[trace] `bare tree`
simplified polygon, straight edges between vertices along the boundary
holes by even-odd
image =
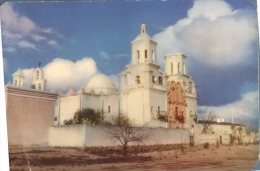
[[[211,112],[209,112],[207,116],[206,121],[203,125],[203,128],[202,133],[206,133],[209,134],[214,133],[212,126],[212,122],[214,122],[216,118],[216,114]]]
[[[148,131],[143,128],[137,128],[132,126],[131,122],[128,117],[124,116],[118,116],[118,117],[114,119],[114,122],[112,126],[105,126],[106,130],[111,138],[112,138],[114,142],[119,142],[122,146],[122,154],[125,156],[129,155],[128,154],[128,146],[130,143],[134,143],[138,144],[143,143],[143,142],[148,136]]]

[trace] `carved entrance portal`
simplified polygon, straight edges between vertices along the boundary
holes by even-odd
[[[167,102],[168,106],[167,110],[168,116],[168,128],[183,128],[183,126],[185,122],[185,116],[187,104],[186,102],[185,95],[180,83],[178,82],[172,81],[168,83]]]

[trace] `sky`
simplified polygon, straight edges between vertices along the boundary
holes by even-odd
[[[227,121],[231,121],[231,113],[234,114],[234,121],[253,126],[257,125],[258,107],[258,82],[257,78],[258,62],[257,52],[258,48],[258,39],[256,4],[255,0],[231,0],[227,1],[217,0],[173,0],[169,1],[123,1],[101,2],[14,2],[6,3],[0,7],[0,16],[2,20],[2,29],[5,84],[12,80],[12,74],[21,66],[26,76],[27,85],[32,77],[32,71],[41,61],[49,89],[60,91],[66,91],[70,89],[78,90],[80,87],[84,87],[91,76],[100,73],[108,74],[118,86],[118,76],[125,66],[130,63],[131,49],[131,41],[140,33],[140,24],[145,23],[148,28],[148,34],[158,43],[157,52],[158,64],[164,69],[164,56],[169,53],[182,52],[188,56],[188,72],[196,83],[198,95],[199,112],[202,118],[210,111],[216,113],[218,117],[222,117]]]

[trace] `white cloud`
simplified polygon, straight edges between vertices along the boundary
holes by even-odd
[[[20,41],[18,42],[18,46],[21,48],[26,48],[37,49],[35,45],[25,40]]]
[[[56,42],[57,41],[51,40],[47,43],[52,46],[57,46],[59,44]]]
[[[107,60],[109,60],[113,58],[120,59],[121,58],[125,58],[129,56],[129,54],[125,53],[112,54],[106,53],[108,52],[101,51],[100,53],[99,51],[99,55],[102,59]]]
[[[182,52],[206,64],[214,66],[229,66],[244,63],[252,53],[256,51],[255,46],[257,42],[257,24],[256,15],[254,12],[247,9],[238,9],[234,10],[227,2],[218,0],[195,0],[192,8],[188,10],[187,18],[178,21],[176,24],[168,26],[165,30],[153,36],[154,40],[158,42],[158,49],[159,63],[163,64],[163,56],[169,53],[176,52]]]
[[[99,54],[99,55],[102,59],[109,60],[110,59],[110,55],[107,53],[103,51],[102,50]]]
[[[36,34],[32,34],[32,39],[36,41],[42,41],[46,40],[46,38],[40,35]]]
[[[74,62],[70,60],[66,59],[57,58],[52,61],[43,67],[44,73],[47,80],[47,85],[48,89],[53,91],[57,90],[61,91],[65,91],[72,88],[72,89],[77,90],[82,87],[86,87],[85,86],[87,82],[90,77],[97,73],[97,69],[95,61],[91,58],[85,57],[75,62]],[[29,69],[24,69],[23,71],[24,73],[26,78],[25,82],[26,82],[25,86],[29,86],[30,82],[32,78],[33,69]]]
[[[236,101],[225,105],[219,106],[200,106],[199,108],[199,112],[202,117],[208,116],[206,115],[210,112],[216,113],[215,114],[220,118],[224,118],[225,120],[226,121],[231,122],[232,120],[232,115],[233,113],[235,123],[236,122],[244,123],[248,123],[251,121],[258,120],[258,115],[259,111],[258,104],[258,91],[253,91],[242,95],[241,99],[240,99]]]
[[[38,49],[33,41],[38,42],[48,43],[49,42],[54,42],[54,40],[49,40],[41,34],[49,34],[49,36],[53,34],[53,30],[50,28],[43,28],[39,26],[29,18],[16,12],[11,4],[12,3],[4,3],[0,8],[0,15],[2,23],[2,31],[4,48],[12,47],[13,48],[18,46],[21,47],[30,48],[34,49]],[[25,46],[24,47],[22,43],[22,47],[20,42],[23,42],[25,41],[27,42]],[[55,40],[56,44],[58,43]],[[30,43],[31,45],[27,44]]]

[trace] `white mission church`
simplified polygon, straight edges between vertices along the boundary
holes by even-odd
[[[69,90],[66,95],[60,95],[57,102],[57,110],[55,118],[57,118],[56,124],[63,125],[67,120],[72,119],[76,111],[83,108],[91,108],[95,110],[101,111],[105,119],[109,121],[120,114],[128,116],[133,121],[136,126],[161,127],[169,127],[169,123],[158,118],[167,118],[168,105],[167,94],[168,83],[174,81],[180,84],[184,92],[186,104],[185,112],[178,112],[178,104],[174,110],[176,116],[182,114],[185,121],[183,127],[186,128],[190,128],[194,123],[197,113],[197,103],[196,86],[194,82],[188,74],[187,69],[187,58],[184,54],[178,53],[170,54],[165,56],[165,71],[163,71],[157,63],[157,43],[151,39],[147,32],[147,28],[145,24],[141,24],[140,34],[132,41],[132,48],[131,63],[127,65],[120,75],[120,90],[117,89],[113,81],[110,77],[103,74],[99,74],[94,76],[87,82],[85,87],[76,92]],[[34,70],[33,77],[30,88],[44,91],[46,90],[47,82],[44,78],[44,74],[42,69],[39,67]],[[23,87],[24,75],[20,69],[13,74],[13,86],[19,87]]]
[[[228,137],[226,142],[230,141],[230,136],[234,133],[241,138],[246,139],[246,133],[244,125],[219,121],[197,121],[197,97],[196,84],[188,74],[187,61],[187,57],[181,53],[176,53],[165,55],[165,70],[163,71],[157,63],[157,43],[151,39],[147,32],[147,28],[145,24],[141,24],[140,34],[132,41],[131,63],[127,65],[120,75],[120,90],[116,87],[114,82],[109,76],[102,74],[95,75],[85,84],[87,85],[76,92],[70,90],[64,95],[59,95],[51,93],[47,94],[46,89],[47,85],[47,81],[44,77],[44,73],[40,66],[35,68],[30,88],[30,98],[28,98],[29,89],[24,87],[24,82],[25,76],[20,68],[13,75],[13,85],[6,85],[7,99],[7,111],[9,118],[9,131],[14,130],[17,125],[11,118],[15,118],[22,112],[18,109],[14,111],[13,105],[18,103],[22,109],[26,100],[30,100],[31,108],[31,114],[34,118],[34,113],[38,111],[34,103],[40,106],[46,105],[42,111],[46,111],[44,120],[46,121],[45,127],[52,125],[61,126],[74,117],[75,112],[84,108],[90,108],[99,111],[103,114],[105,120],[110,121],[114,118],[120,115],[124,115],[130,118],[135,126],[147,127],[176,128],[186,128],[186,130],[194,131],[199,135],[205,133],[205,126],[210,125],[212,128],[210,133],[214,134],[222,142],[222,136]],[[42,102],[36,103],[35,99],[39,99],[41,96]],[[18,101],[21,93],[23,97],[23,100]],[[54,122],[49,118],[56,118]],[[28,116],[28,111],[23,113]],[[48,131],[45,132],[47,138]],[[22,135],[27,135],[25,131]],[[34,123],[34,120],[28,122]]]

